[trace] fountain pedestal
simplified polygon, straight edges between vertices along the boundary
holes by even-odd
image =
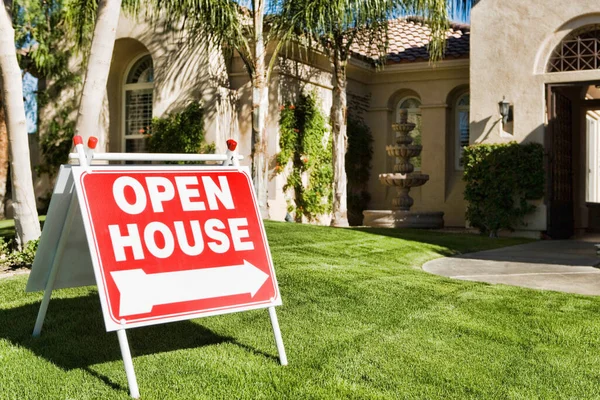
[[[363,210],[364,225],[373,227],[406,228],[443,228],[443,212],[421,212],[409,211],[413,204],[413,200],[409,195],[410,189],[425,184],[429,179],[429,175],[414,172],[414,167],[410,159],[419,155],[422,150],[422,146],[412,144],[413,140],[409,133],[416,127],[413,123],[407,122],[407,110],[400,110],[400,123],[391,125],[397,135],[395,145],[386,146],[386,150],[389,156],[397,158],[393,173],[379,174],[379,180],[383,185],[396,187],[398,195],[392,201],[392,210]]]

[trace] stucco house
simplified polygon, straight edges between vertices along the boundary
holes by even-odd
[[[574,0],[566,7],[557,1],[480,0],[472,8],[470,26],[453,24],[447,34],[446,58],[434,64],[429,63],[427,49],[429,29],[417,19],[401,18],[390,22],[389,52],[385,69],[375,69],[367,49],[355,48],[348,74],[349,101],[371,128],[374,138],[374,155],[369,188],[371,195],[370,209],[389,209],[394,192],[379,183],[378,174],[392,171],[393,161],[385,155],[385,146],[395,139],[390,125],[397,121],[399,109],[407,109],[410,120],[416,122],[422,145],[421,170],[431,176],[428,183],[410,192],[416,203],[412,210],[443,211],[446,226],[465,227],[461,155],[462,147],[472,143],[518,141],[543,143],[547,152],[548,192],[523,229],[535,237],[544,230],[552,237],[569,237],[576,232],[600,227],[600,138],[600,2],[589,0]],[[246,164],[250,162],[251,109],[249,78],[239,57],[225,62],[221,53],[200,43],[192,44],[182,35],[162,32],[121,15],[107,89],[109,116],[107,120],[111,151],[144,151],[144,140],[138,129],[148,125],[151,118],[176,110],[192,99],[201,99],[207,112],[205,123],[209,140],[223,151],[227,137],[237,139]],[[317,91],[327,114],[331,105],[331,75],[328,61],[316,57],[308,66],[305,61],[282,58],[270,81],[269,139],[268,150],[270,158],[277,155],[279,107],[303,87]],[[286,200],[282,189],[284,182],[280,175],[272,174],[268,187],[269,216],[282,221],[286,213]],[[503,100],[510,104],[510,118],[504,122],[498,104]]]

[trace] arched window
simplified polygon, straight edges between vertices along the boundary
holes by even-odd
[[[600,69],[600,25],[589,25],[572,32],[563,39],[553,52],[548,63],[547,72],[576,71]]]
[[[457,98],[454,109],[455,129],[455,165],[456,169],[463,169],[463,162],[462,158],[465,147],[469,145],[469,107],[470,97],[469,93],[464,93]]]
[[[145,55],[132,63],[131,67],[128,69],[124,86],[124,119],[123,140],[122,147],[125,152],[145,152],[145,145],[146,135],[150,133],[152,117],[153,94],[154,82],[153,63],[150,55]]]
[[[416,126],[411,133],[411,137],[414,139],[412,144],[421,144],[421,102],[419,98],[411,96],[412,97],[406,97],[400,100],[396,112],[396,122],[400,122],[400,110],[406,109],[408,122],[414,123]],[[415,170],[421,170],[421,154],[419,156],[411,159],[411,162],[415,168]]]

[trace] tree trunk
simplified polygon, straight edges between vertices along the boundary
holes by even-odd
[[[267,199],[268,171],[268,140],[266,126],[269,101],[268,96],[268,85],[266,79],[265,49],[263,31],[263,17],[265,5],[264,0],[254,0],[254,13],[253,17],[254,29],[254,72],[252,78],[252,105],[253,109],[252,118],[252,136],[253,140],[252,161],[252,169],[253,179],[261,216],[264,219],[269,217]]]
[[[9,149],[8,142],[8,135],[4,110],[2,101],[0,99],[0,219],[4,219],[6,217],[5,208],[7,176],[8,172]]]
[[[79,108],[75,131],[77,135],[81,135],[84,139],[84,145],[90,136],[98,136],[98,127],[103,99],[105,93],[115,40],[121,5],[121,0],[99,0],[98,11],[84,85]]]
[[[105,89],[101,106],[101,110],[98,123],[98,128],[97,137],[98,141],[97,146],[94,152],[108,152],[109,146],[109,138],[110,116],[108,94],[107,90]]]
[[[349,226],[347,215],[347,179],[345,165],[345,156],[347,149],[347,126],[346,115],[347,105],[346,84],[347,86],[346,74],[347,60],[342,60],[338,52],[336,51],[333,58],[334,70],[334,77],[331,113],[333,148],[333,198],[331,226],[338,227],[345,227]]]
[[[0,0],[0,76],[2,83],[2,95],[10,148],[12,188],[14,214],[17,244],[21,246],[32,240],[38,239],[41,232],[36,206],[30,162],[30,158],[22,86],[21,72],[17,61],[14,34],[10,17],[5,6],[4,0]]]

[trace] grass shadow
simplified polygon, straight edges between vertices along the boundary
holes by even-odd
[[[98,295],[92,293],[82,297],[51,300],[41,336],[36,338],[31,336],[39,308],[39,302],[13,308],[0,309],[0,338],[6,339],[17,346],[26,348],[63,369],[68,370],[81,368],[95,374],[88,366],[122,359],[116,333],[106,333]],[[209,329],[191,321],[182,321],[127,330],[132,357],[225,343],[230,343],[240,347],[249,352],[277,361],[277,357],[239,342],[235,338],[218,334]],[[110,385],[115,385],[107,377],[98,377]]]

